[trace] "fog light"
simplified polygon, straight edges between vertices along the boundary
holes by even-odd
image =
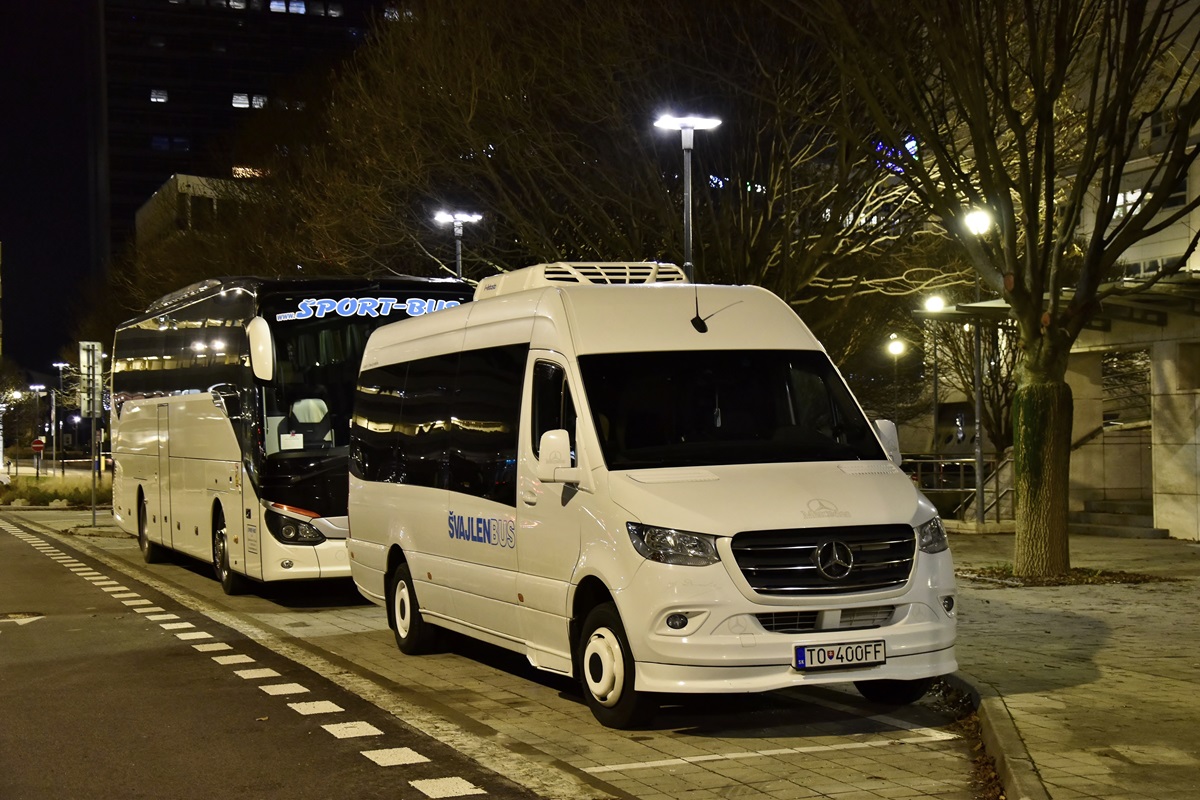
[[[294,566],[294,562],[290,559],[286,559],[281,562],[281,567],[284,569],[290,569]]]
[[[940,599],[947,614],[952,615],[954,612],[955,604],[955,600],[954,596],[945,596]]]
[[[680,630],[684,628],[688,625],[688,620],[687,615],[676,613],[669,615],[666,619],[666,623],[668,627],[674,630]]]

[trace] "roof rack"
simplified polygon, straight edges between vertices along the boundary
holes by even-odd
[[[655,283],[684,283],[688,281],[683,270],[675,264],[658,262],[555,262],[536,265],[494,276],[480,281],[475,294],[475,300],[537,288],[566,285],[637,285]]]

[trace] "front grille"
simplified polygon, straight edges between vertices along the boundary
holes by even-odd
[[[895,606],[888,605],[861,608],[843,609],[836,618],[830,613],[826,613],[823,620],[819,611],[796,611],[763,613],[754,615],[767,632],[775,633],[794,634],[825,630],[840,630],[874,628],[880,627],[889,622],[895,610]],[[829,622],[830,619],[838,619],[836,623]]]
[[[877,590],[903,585],[909,578],[915,558],[915,534],[910,525],[876,525],[812,529],[796,529],[742,532],[735,535],[732,544],[733,555],[743,575],[754,591],[762,595],[791,597],[824,595]],[[825,555],[837,554],[840,565],[826,562],[826,571],[822,573],[818,563],[818,553]]]

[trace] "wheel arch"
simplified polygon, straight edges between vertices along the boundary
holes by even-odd
[[[573,595],[569,628],[569,643],[574,676],[578,678],[580,674],[580,666],[578,662],[579,642],[584,621],[592,609],[604,603],[615,601],[611,592],[601,579],[595,576],[586,576],[577,586]]]

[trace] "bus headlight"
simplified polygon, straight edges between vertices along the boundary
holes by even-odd
[[[299,545],[316,545],[325,541],[326,537],[312,525],[305,521],[271,512],[265,514],[268,529],[276,540],[284,544]]]
[[[915,528],[919,548],[922,552],[931,553],[938,553],[948,549],[948,538],[943,524],[940,517],[936,516]]]
[[[704,566],[716,563],[720,560],[715,547],[715,536],[627,522],[627,528],[631,541],[638,553],[649,560],[668,564],[694,566]]]

